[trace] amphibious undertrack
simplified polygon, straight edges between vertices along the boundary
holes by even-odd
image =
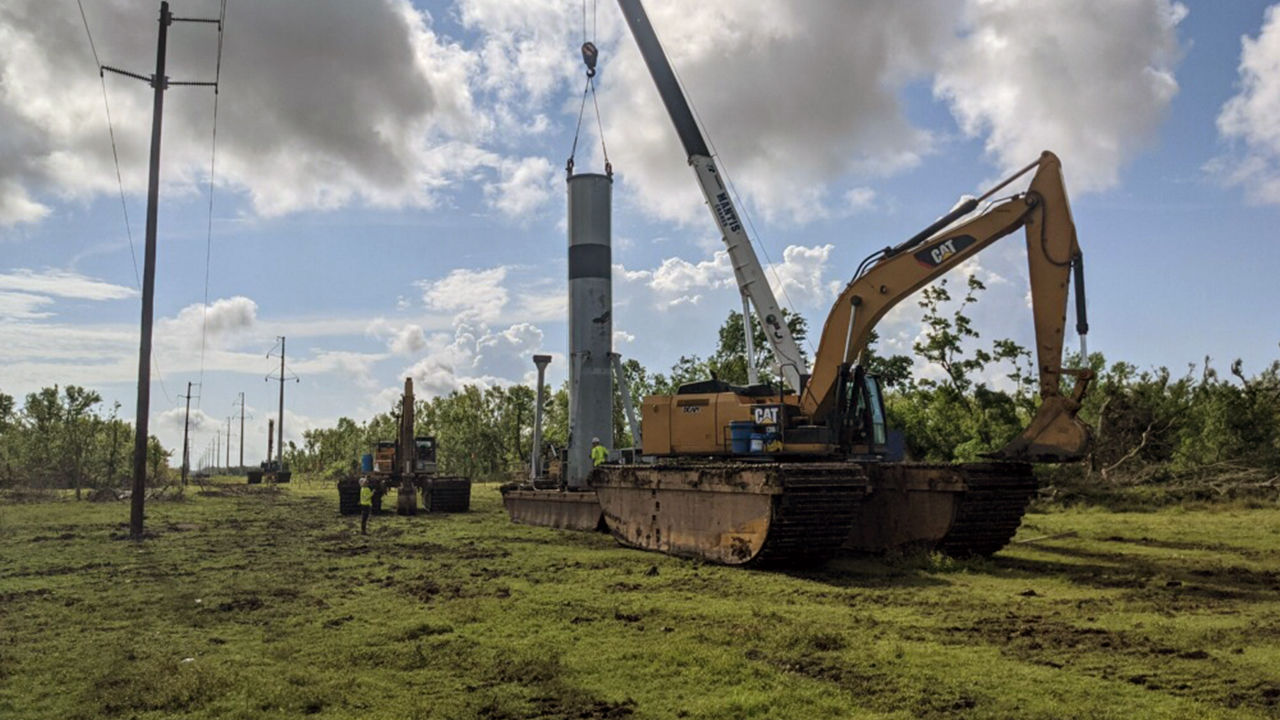
[[[778,566],[819,564],[838,554],[847,540],[859,504],[868,491],[868,477],[863,465],[844,462],[779,463],[775,462],[702,462],[672,464],[599,466],[590,477],[611,533],[624,545],[681,556],[696,557],[726,565]]]

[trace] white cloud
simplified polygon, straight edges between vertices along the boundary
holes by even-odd
[[[656,31],[720,155],[722,168],[732,171],[738,187],[765,216],[804,220],[824,213],[824,184],[848,173],[877,173],[913,166],[931,148],[931,136],[908,122],[896,92],[908,80],[928,73],[950,38],[959,13],[957,3],[929,0],[917,2],[823,0],[803,3],[749,2],[650,2],[646,7]],[[619,48],[603,69],[602,108],[607,108],[605,138],[624,138],[611,155],[624,181],[638,191],[643,208],[667,218],[704,221],[701,198],[694,187],[683,151],[633,42],[613,13],[609,13],[608,46]]]
[[[1241,90],[1225,103],[1217,120],[1218,129],[1223,138],[1242,144],[1242,152],[1233,158],[1218,158],[1211,168],[1220,172],[1230,184],[1244,186],[1252,200],[1269,203],[1280,203],[1280,87],[1280,4],[1268,8],[1261,30],[1256,38],[1243,37],[1239,69]]]
[[[10,290],[75,299],[80,299],[100,301],[130,298],[138,295],[137,290],[88,277],[78,273],[61,270],[49,269],[39,272],[23,268],[18,268],[5,273],[0,273],[0,290]]]
[[[414,324],[405,326],[390,339],[388,346],[394,354],[411,354],[422,350],[426,345],[426,339],[421,327]]]
[[[692,263],[682,258],[674,257],[665,259],[659,267],[650,272],[648,285],[660,294],[673,295],[686,294],[690,289],[727,287],[733,284],[733,271],[726,251],[715,252],[711,259]]]
[[[985,137],[986,149],[1005,171],[1031,163],[1045,148],[1061,154],[1067,174],[1075,191],[1102,190],[1116,185],[1120,166],[1152,138],[1178,87],[1173,71],[1181,52],[1176,29],[1188,10],[1173,0],[1084,0],[1067,4],[1053,0],[970,0],[965,8],[966,36],[946,52],[935,81],[935,94],[947,101],[965,133]]]
[[[829,305],[835,298],[839,290],[839,284],[825,279],[825,272],[834,245],[826,245],[811,247],[792,245],[784,250],[782,262],[771,266],[766,274],[770,281],[777,287],[780,300],[805,308]]]
[[[529,323],[517,323],[500,330],[493,330],[486,325],[461,317],[456,323],[453,335],[437,334],[428,339],[426,356],[402,373],[414,379],[416,389],[425,395],[445,395],[468,384],[488,387],[521,381],[532,369],[531,356],[542,348],[543,332]]]
[[[868,211],[876,208],[875,202],[877,195],[874,189],[867,187],[857,187],[851,189],[844,194],[845,206],[848,212],[855,213]]]
[[[485,186],[484,192],[488,203],[507,216],[514,217],[525,216],[545,204],[555,192],[554,180],[555,172],[550,162],[544,157],[527,157],[502,162],[498,168],[501,179]]]
[[[457,185],[482,179],[477,170],[516,172],[495,185],[499,210],[521,212],[539,199],[528,174],[541,168],[527,159],[507,159],[485,146],[506,146],[517,126],[533,133],[545,131],[548,122],[482,99],[492,94],[488,78],[500,72],[482,52],[436,34],[430,14],[415,9],[408,0],[371,0],[356,7],[342,0],[234,4],[228,13],[218,113],[218,181],[247,195],[256,213],[269,216],[304,210],[326,210],[357,203],[380,207],[433,207]],[[49,214],[48,198],[86,198],[115,191],[116,179],[98,79],[78,12],[68,15],[42,0],[13,0],[0,15],[0,75],[0,124],[7,138],[0,146],[0,226],[41,220]],[[172,189],[198,193],[208,174],[212,91],[185,87],[169,95],[165,110],[166,143],[161,176]],[[145,74],[154,44],[153,17],[135,3],[118,0],[90,4],[85,10],[102,62]],[[145,189],[151,96],[143,84],[108,74],[107,83],[126,191],[140,193]],[[182,42],[169,44],[168,72],[174,80],[211,80],[218,34],[207,26],[183,26]],[[212,0],[192,1],[181,14],[215,16],[219,6]],[[491,35],[487,46],[496,47],[501,38]],[[521,11],[507,12],[516,23]],[[537,70],[526,66],[530,82]]]
[[[505,265],[485,270],[455,269],[443,279],[421,283],[424,301],[430,309],[451,311],[461,315],[471,316],[482,322],[491,322],[497,319],[507,304],[509,295],[504,283],[509,270]]]
[[[174,318],[162,318],[156,324],[157,336],[161,341],[183,349],[200,349],[202,345],[219,347],[253,329],[256,323],[257,303],[243,295],[216,300],[206,308],[202,302],[184,307]]]
[[[387,354],[377,353],[366,353],[346,351],[319,350],[313,350],[311,356],[300,359],[291,360],[288,364],[289,369],[300,376],[305,375],[339,374],[362,388],[369,389],[377,387],[377,383],[373,376],[372,365],[386,358]]]
[[[0,320],[25,320],[49,317],[52,313],[38,309],[53,303],[52,299],[48,297],[26,293],[0,291]]]
[[[764,217],[804,221],[862,209],[871,198],[863,188],[832,198],[828,187],[913,167],[935,146],[935,134],[908,121],[899,95],[910,82],[931,78],[967,132],[985,137],[992,156],[1003,165],[1025,162],[1044,146],[1063,151],[1075,185],[1086,188],[1113,184],[1120,163],[1152,133],[1175,90],[1176,24],[1185,10],[1171,0],[1091,0],[1071,5],[1035,0],[1029,6],[1002,0],[948,0],[780,3],[750,0],[652,1],[647,5],[652,21],[719,153],[722,165]],[[379,207],[440,207],[459,187],[476,186],[499,214],[525,218],[552,200],[556,163],[529,153],[528,140],[575,116],[583,69],[572,48],[582,39],[579,9],[561,0],[459,0],[451,11],[469,34],[463,41],[439,34],[434,18],[405,0],[370,0],[356,8],[342,0],[281,1],[233,6],[229,15],[219,112],[218,179],[264,215],[364,204]],[[7,133],[0,150],[0,225],[41,220],[51,200],[115,193],[115,175],[97,83],[80,20],[41,0],[14,0],[0,16],[1,125]],[[642,209],[665,218],[706,222],[703,208],[669,120],[616,8],[602,3],[590,33],[605,51],[598,79],[605,137],[615,139],[613,160],[621,182]],[[207,178],[211,99],[208,91],[188,88],[168,101],[163,177],[171,189],[197,193]],[[113,0],[86,8],[104,62],[137,70],[148,67],[153,30],[136,4]],[[112,76],[109,85],[126,188],[137,194],[145,187],[149,95],[140,84]],[[217,33],[194,27],[170,47],[171,75],[181,79],[209,77]],[[601,165],[594,123],[584,122],[579,166]],[[216,13],[215,0],[193,0],[192,15]]]

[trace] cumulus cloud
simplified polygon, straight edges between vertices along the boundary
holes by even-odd
[[[801,307],[820,307],[833,301],[839,289],[839,283],[825,278],[825,271],[834,245],[826,245],[811,247],[791,245],[784,250],[782,262],[771,265],[768,274],[770,281],[778,287],[780,296]]]
[[[656,268],[633,270],[620,265],[614,265],[615,282],[623,288],[624,302],[631,302],[640,294],[643,304],[660,308],[699,304],[707,293],[719,293],[729,307],[736,307],[737,286],[727,251],[718,250],[710,258],[694,262],[678,257],[665,258]],[[833,245],[811,246],[790,245],[783,252],[782,260],[765,267],[765,274],[778,300],[784,304],[795,303],[797,310],[825,308],[838,290],[838,283],[825,275]]]
[[[1280,116],[1280,5],[1272,5],[1268,10],[1257,38],[1243,37],[1239,70],[1241,91],[1225,103],[1217,120],[1218,130],[1223,137],[1240,145],[1240,152],[1233,157],[1218,158],[1211,168],[1221,173],[1229,183],[1246,187],[1251,198],[1257,202],[1280,203]]]
[[[962,129],[971,136],[985,136],[986,149],[1004,170],[1024,166],[1047,148],[1061,154],[1074,190],[1104,190],[1117,183],[1120,166],[1141,146],[1151,141],[1159,122],[1178,89],[1173,71],[1182,51],[1175,30],[1188,11],[1182,4],[1168,0],[1087,0],[1067,4],[1053,0],[970,0],[966,5],[964,38],[946,52],[935,80],[934,91],[950,105]]]
[[[455,269],[443,279],[421,283],[424,301],[430,309],[449,311],[471,317],[482,322],[494,322],[507,304],[509,295],[504,283],[509,270],[505,265],[485,270]]]
[[[218,299],[206,307],[202,302],[184,307],[174,318],[162,318],[157,323],[157,336],[169,344],[188,349],[201,347],[202,343],[220,346],[252,329],[256,323],[257,303],[243,295]]]
[[[422,350],[426,345],[426,339],[421,326],[410,324],[401,329],[389,342],[389,347],[395,354],[410,354]]]
[[[527,157],[503,162],[499,165],[499,180],[486,186],[484,192],[489,204],[507,216],[516,217],[524,216],[545,204],[552,196],[557,188],[554,181],[555,171],[545,157]]]
[[[932,0],[917,2],[820,0],[806,3],[728,2],[651,2],[647,6],[651,21],[722,159],[744,193],[767,215],[803,219],[822,212],[823,184],[849,172],[882,172],[912,165],[931,147],[931,135],[908,122],[896,92],[905,82],[928,72],[950,37],[959,13],[955,3]],[[670,219],[701,219],[701,198],[693,188],[684,153],[633,42],[613,18],[609,38],[618,55],[607,58],[601,102],[609,110],[604,127],[606,138],[626,138],[611,158],[626,182],[637,185],[643,207]]]
[[[428,395],[445,395],[468,384],[486,387],[513,383],[532,372],[531,356],[541,348],[544,333],[536,326],[526,323],[517,323],[496,331],[483,323],[464,317],[457,320],[452,334],[436,334],[429,338],[425,357],[402,373],[413,378],[417,389]]]
[[[1149,137],[1177,87],[1172,74],[1179,50],[1175,29],[1185,10],[1172,0],[1091,0],[1069,6],[1046,0],[1021,5],[1004,0],[923,0],[919,2],[819,0],[803,3],[713,0],[694,4],[654,0],[647,5],[652,21],[721,157],[752,204],[767,217],[803,221],[862,208],[871,196],[861,192],[830,198],[831,183],[854,184],[917,164],[935,146],[936,136],[907,119],[900,96],[909,83],[930,78],[966,132],[985,138],[992,157],[1002,165],[1021,163],[1047,145],[1068,155],[1075,186],[1108,187],[1131,150]],[[572,51],[583,34],[579,9],[558,0],[459,0],[451,11],[469,34],[463,41],[442,35],[433,16],[404,0],[371,0],[356,7],[342,0],[234,4],[229,12],[219,111],[219,181],[247,195],[257,213],[269,215],[357,203],[383,207],[435,207],[459,188],[473,184],[502,216],[525,217],[551,200],[555,163],[528,153],[527,141],[575,115],[583,68]],[[46,218],[51,198],[84,198],[115,191],[115,175],[92,61],[79,19],[39,0],[13,0],[0,10],[1,123],[7,138],[0,146],[0,225]],[[641,208],[669,219],[705,220],[678,141],[622,20],[612,4],[602,4],[589,32],[604,50],[599,81],[605,138],[621,138],[611,159]],[[206,179],[212,98],[206,89],[175,88],[166,104],[165,183],[192,192]],[[126,0],[105,0],[86,8],[104,62],[145,72],[154,42],[153,18]],[[113,76],[108,80],[126,186],[137,193],[145,186],[149,93],[136,82]],[[217,33],[190,25],[170,48],[170,74],[177,79],[209,79]],[[580,151],[598,154],[594,125],[586,122]],[[182,12],[197,16],[217,12],[215,0],[202,0]]]
[[[535,160],[506,158],[489,148],[507,143],[505,122],[545,128],[547,121],[528,121],[476,96],[490,93],[480,79],[484,54],[437,34],[431,16],[405,0],[374,0],[356,5],[339,0],[233,4],[228,12],[218,112],[218,181],[247,195],[256,213],[270,215],[361,203],[380,207],[435,206],[454,186],[509,169],[515,173],[494,185],[494,201],[502,212],[522,211],[540,199],[530,175],[540,170]],[[0,225],[39,221],[49,213],[48,197],[83,198],[115,190],[116,181],[98,79],[80,18],[40,0],[14,0],[0,10],[0,73],[7,79],[0,89],[0,126],[6,127],[6,141],[0,144]],[[213,94],[207,89],[173,87],[167,96],[163,177],[170,187],[195,191],[207,178]],[[103,63],[147,74],[154,56],[154,13],[126,0],[106,0],[85,9]],[[125,188],[139,194],[145,187],[152,93],[135,81],[108,74],[108,87]],[[174,80],[211,80],[218,36],[211,26],[178,25],[182,41],[170,43],[168,73]],[[208,0],[183,7],[183,16],[216,16],[218,3]]]

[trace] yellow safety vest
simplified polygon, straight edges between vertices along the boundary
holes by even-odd
[[[365,486],[360,488],[360,506],[371,506],[372,504],[373,489],[367,486]]]
[[[598,466],[606,461],[608,452],[602,445],[597,445],[591,448],[591,455],[593,466]]]

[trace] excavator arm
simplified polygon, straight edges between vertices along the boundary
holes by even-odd
[[[1072,268],[1076,268],[1078,327],[1082,335],[1088,330],[1084,317],[1082,259],[1057,157],[1046,151],[1039,160],[985,194],[984,199],[1033,168],[1037,170],[1027,190],[999,202],[977,217],[950,228],[946,226],[975,209],[981,199],[970,201],[907,242],[881,252],[866,271],[856,275],[839,297],[825,323],[811,375],[801,397],[801,412],[816,420],[831,417],[835,410],[841,373],[862,357],[876,324],[893,306],[1003,237],[1024,227],[1026,236],[1042,406],[1024,433],[994,455],[1007,459],[1042,461],[1069,461],[1081,458],[1090,444],[1089,428],[1075,417],[1093,373],[1061,367],[1068,289]],[[1072,375],[1077,379],[1071,398],[1062,396],[1062,376]]]

